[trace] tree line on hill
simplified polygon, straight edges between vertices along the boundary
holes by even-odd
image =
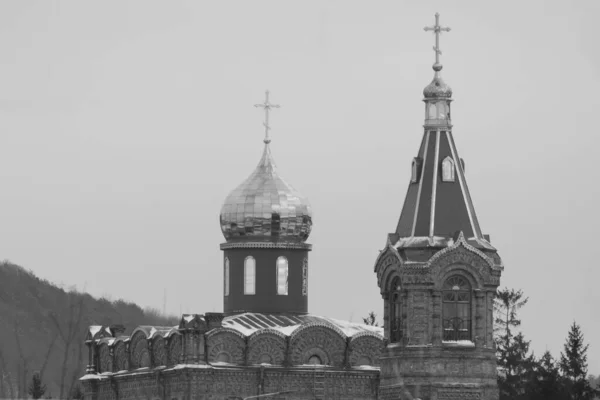
[[[530,341],[526,340],[522,332],[516,332],[521,323],[517,312],[529,302],[521,290],[517,290],[505,288],[497,291],[494,303],[495,316],[494,327],[494,335],[497,358],[498,382],[501,400],[587,400],[600,399],[600,376],[588,375],[587,353],[589,345],[585,343],[582,329],[575,321],[571,326],[562,352],[556,360],[548,350],[538,359],[530,349]],[[363,320],[364,324],[378,326],[375,313],[371,311]]]
[[[87,349],[84,343],[85,335],[90,325],[107,325],[120,324],[125,326],[128,334],[138,325],[176,326],[180,318],[173,316],[165,316],[155,309],[143,309],[133,303],[122,300],[112,301],[106,298],[97,299],[86,293],[77,291],[74,287],[64,289],[37,277],[34,273],[8,261],[0,262],[0,399],[32,398],[81,399],[80,377],[84,375],[87,362]]]

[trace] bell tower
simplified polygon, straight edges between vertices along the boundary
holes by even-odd
[[[384,302],[384,331],[386,346],[381,358],[380,395],[382,399],[414,398],[427,399],[497,399],[499,395],[496,378],[496,359],[493,338],[493,301],[503,268],[500,256],[490,242],[489,236],[482,233],[465,177],[465,164],[458,154],[453,135],[450,108],[452,100],[452,90],[441,77],[439,35],[451,29],[439,25],[439,14],[435,14],[435,26],[424,28],[435,33],[435,57],[433,81],[424,88],[425,116],[423,138],[418,152],[411,164],[411,178],[395,232],[388,235],[385,248],[380,252],[375,264],[378,285]]]

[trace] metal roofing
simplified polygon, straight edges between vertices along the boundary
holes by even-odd
[[[312,324],[319,324],[331,327],[339,330],[348,337],[354,336],[360,333],[369,333],[383,337],[383,328],[368,325],[361,323],[337,320],[332,318],[318,316],[307,314],[302,315],[298,314],[273,314],[251,313],[243,313],[225,317],[222,323],[222,327],[231,328],[247,336],[263,329],[274,329],[286,335],[290,335],[297,329],[305,325]]]

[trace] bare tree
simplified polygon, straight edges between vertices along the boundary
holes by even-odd
[[[21,337],[23,334],[19,322],[18,317],[19,316],[15,315],[14,325],[13,329],[15,334],[15,337],[19,359],[17,365],[17,384],[18,392],[17,397],[22,396],[26,396],[27,392],[27,379],[29,371],[29,365],[31,360],[31,356],[26,356],[21,345]]]
[[[61,368],[61,377],[59,389],[59,398],[63,399],[65,392],[65,380],[67,379],[69,354],[72,346],[76,339],[83,313],[83,303],[84,297],[80,295],[80,301],[76,303],[74,299],[78,296],[74,293],[68,293],[67,295],[69,299],[69,310],[67,328],[65,331],[63,328],[55,313],[50,314],[50,316],[55,325],[59,335],[65,346],[62,365]],[[80,366],[78,365],[76,369]]]
[[[7,395],[5,386],[8,386],[9,393],[11,400],[15,398],[14,388],[12,376],[9,370],[7,369],[5,360],[4,355],[0,347],[0,374],[1,374],[0,378],[1,386],[0,394],[3,398]]]
[[[49,345],[41,367],[39,371],[40,380],[41,379],[43,379],[43,375],[48,363],[48,361],[50,357],[51,352],[58,337],[58,333],[55,333],[55,334]]]

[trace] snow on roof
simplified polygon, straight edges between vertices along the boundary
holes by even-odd
[[[87,374],[85,375],[78,380],[97,380],[108,379],[106,378],[108,377],[97,374]]]
[[[189,323],[190,322],[194,319],[195,315],[193,314],[184,314],[183,317],[184,320]]]
[[[223,327],[231,328],[247,336],[264,329],[274,329],[289,337],[297,328],[310,323],[321,323],[335,327],[341,330],[347,337],[351,337],[359,333],[366,332],[373,333],[383,338],[383,328],[367,325],[363,323],[351,322],[307,314],[303,315],[299,314],[272,314],[250,313],[244,313],[225,317],[222,323]]]
[[[89,327],[89,332],[92,337],[93,338],[102,328],[102,326],[98,325],[93,325]]]

